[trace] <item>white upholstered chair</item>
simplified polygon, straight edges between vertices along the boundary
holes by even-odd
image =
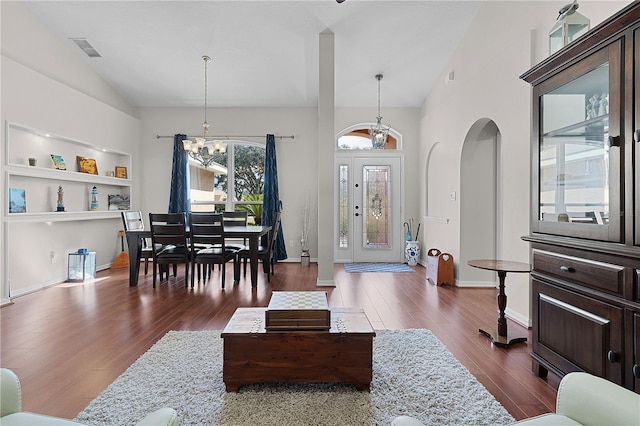
[[[22,411],[22,400],[20,383],[18,377],[10,369],[2,368],[0,371],[0,424],[3,426],[26,425],[51,426],[81,425],[82,424],[61,418],[28,412]],[[178,426],[178,416],[174,409],[165,407],[157,410],[149,414],[136,424],[136,426]],[[111,424],[121,424],[120,419],[114,418]]]
[[[555,413],[549,413],[516,422],[518,426],[567,426],[640,425],[640,395],[602,378],[583,372],[572,372],[563,377],[558,389]],[[419,420],[406,416],[401,416],[393,419],[392,426],[418,426],[423,425]]]

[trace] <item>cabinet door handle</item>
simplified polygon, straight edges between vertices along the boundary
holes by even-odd
[[[565,266],[561,266],[560,269],[561,271],[571,273],[575,272],[575,269],[573,267]]]
[[[610,363],[615,363],[620,361],[620,357],[618,353],[615,352],[610,350],[607,354],[607,359],[608,359]]]
[[[635,364],[632,369],[634,377],[640,379],[640,365],[636,364]]]
[[[640,129],[636,129],[634,132],[634,141],[639,142],[640,142]]]
[[[608,143],[609,147],[613,147],[615,146],[619,147],[621,143],[620,136],[609,136],[608,139]]]

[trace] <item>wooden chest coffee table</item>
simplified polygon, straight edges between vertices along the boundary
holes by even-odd
[[[327,331],[310,330],[278,331],[266,331],[265,326],[265,316],[266,308],[238,308],[221,334],[224,340],[223,377],[227,391],[234,392],[241,386],[254,383],[271,382],[332,382],[352,384],[359,390],[368,390],[372,377],[372,356],[374,331],[363,309],[340,308],[331,310],[331,328]]]

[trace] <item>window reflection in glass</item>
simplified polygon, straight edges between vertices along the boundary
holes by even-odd
[[[264,180],[264,170],[265,150],[264,145],[252,143],[233,141],[228,141],[224,153],[214,152],[214,164],[208,168],[204,168],[194,161],[189,162],[190,167],[191,199],[192,211],[247,211],[249,215],[249,220],[251,224],[260,222],[262,211],[262,196]]]
[[[607,63],[590,72],[542,96],[541,107],[540,180],[540,193],[539,220],[544,221],[607,224],[609,216],[609,148],[607,142],[609,134],[608,94],[609,68]]]

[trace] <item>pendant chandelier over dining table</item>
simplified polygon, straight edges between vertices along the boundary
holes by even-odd
[[[382,124],[382,118],[380,112],[380,82],[383,77],[383,74],[377,74],[375,77],[378,82],[378,114],[376,118],[376,124],[370,128],[370,135],[373,149],[384,149],[386,144],[389,131],[390,127]]]
[[[225,153],[225,146],[219,141],[213,141],[211,145],[206,145],[208,132],[210,126],[207,121],[207,91],[208,87],[207,70],[207,66],[211,59],[208,55],[203,55],[202,58],[204,62],[204,120],[202,124],[202,137],[196,137],[192,139],[187,139],[183,140],[183,149],[188,152],[189,156],[200,163],[205,168],[209,167],[214,161],[214,153],[218,151],[221,155]]]

